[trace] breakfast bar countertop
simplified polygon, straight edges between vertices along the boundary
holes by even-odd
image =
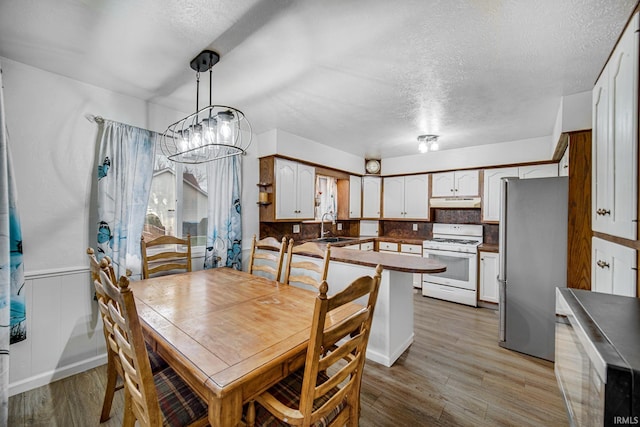
[[[399,254],[385,252],[363,251],[338,247],[331,247],[330,259],[334,261],[374,267],[380,263],[384,269],[412,273],[436,273],[446,271],[446,265],[434,260],[417,256],[406,256]]]

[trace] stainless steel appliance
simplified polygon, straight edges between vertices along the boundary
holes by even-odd
[[[533,179],[502,178],[499,236],[499,344],[503,347],[544,359],[554,361],[555,287],[566,287],[568,191],[568,177],[553,177]]]
[[[566,405],[570,425],[576,427],[634,425],[640,424],[640,299],[567,288],[556,291],[555,374]]]
[[[441,273],[423,274],[422,294],[431,297],[474,306],[477,306],[477,247],[483,242],[483,225],[457,224],[445,224],[435,223],[433,227],[433,239],[423,241],[423,257],[434,259],[443,263],[447,266],[447,270]]]

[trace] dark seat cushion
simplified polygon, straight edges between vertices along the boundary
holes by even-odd
[[[151,367],[151,371],[155,373],[164,369],[168,367],[168,364],[159,354],[152,350],[148,343],[145,343]]]
[[[283,380],[269,389],[269,393],[273,395],[278,400],[287,406],[293,408],[299,408],[300,394],[302,386],[304,368],[291,374]],[[256,401],[255,406],[256,413],[255,422],[255,426],[267,427],[288,426],[289,424],[283,422],[275,417]],[[331,422],[346,406],[344,399],[340,404],[325,417],[316,422],[313,427],[327,427]],[[314,411],[319,408],[331,398],[339,389],[334,388],[327,394],[315,400],[313,406]],[[318,375],[318,385],[326,381],[329,378],[323,372]]]
[[[154,374],[154,380],[158,396],[160,408],[163,414],[165,426],[180,427],[188,425],[202,418],[206,418],[208,414],[207,406],[180,377],[174,370],[169,367]]]

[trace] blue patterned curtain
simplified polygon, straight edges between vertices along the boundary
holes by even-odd
[[[22,240],[20,224],[17,208],[17,196],[7,138],[3,93],[2,70],[0,66],[0,425],[6,425],[8,418],[9,354],[9,345],[26,339],[26,319],[24,281],[24,271],[22,249]]]
[[[206,255],[219,258],[212,265],[232,267],[238,270],[242,270],[242,251],[241,194],[241,155],[227,158],[207,163],[208,195],[208,217],[207,248],[213,248],[213,254]]]
[[[126,274],[127,269],[131,271],[133,279],[140,278],[141,268],[140,239],[142,234],[152,179],[157,133],[113,121],[104,120],[100,139],[97,176],[98,182],[98,216],[97,253],[99,258],[108,255],[113,260],[115,272],[118,276]]]

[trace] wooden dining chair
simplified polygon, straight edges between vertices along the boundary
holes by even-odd
[[[107,305],[113,325],[113,333],[119,359],[123,372],[125,392],[125,411],[123,419],[123,426],[133,426],[137,421],[140,426],[201,426],[208,425],[208,409],[206,404],[182,379],[170,366],[153,374],[150,364],[137,311],[133,294],[129,286],[129,279],[122,275],[116,286],[105,271],[100,270],[100,282],[105,293],[109,299]]]
[[[327,296],[328,286],[326,281],[322,281],[315,305],[308,349],[306,355],[305,366],[261,394],[250,404],[246,419],[247,425],[270,426],[286,425],[305,426],[358,426],[360,411],[360,392],[366,352],[381,277],[382,267],[377,265],[374,277],[364,276],[355,280],[342,291],[330,297]],[[367,301],[365,307],[339,322],[325,325],[325,321],[329,319],[345,305],[365,296]]]
[[[249,274],[261,273],[259,275],[278,281],[280,280],[285,252],[287,243],[284,236],[281,242],[272,237],[267,237],[258,241],[254,234],[252,240],[252,245],[249,263]]]
[[[284,284],[298,283],[310,285],[318,289],[322,281],[326,280],[328,272],[331,246],[327,243],[325,248],[314,242],[307,242],[300,245],[294,246],[294,240],[290,239],[287,252],[287,264],[285,270]],[[310,257],[295,260],[294,255],[309,255]],[[312,258],[316,258],[317,262],[313,261]]]
[[[142,275],[143,279],[146,279],[157,273],[173,271],[183,271],[192,272],[191,261],[191,236],[187,235],[185,239],[172,236],[161,236],[147,242],[143,235],[141,239]],[[161,247],[166,245],[174,246],[165,250],[148,254],[148,249]],[[180,250],[180,246],[185,247],[185,250]]]
[[[105,339],[107,354],[107,380],[101,413],[100,422],[104,422],[110,418],[110,412],[115,391],[122,389],[123,385],[118,385],[118,378],[124,378],[122,368],[117,351],[117,346],[113,332],[113,323],[108,308],[108,302],[109,298],[104,291],[103,286],[100,280],[100,270],[104,271],[113,283],[115,282],[115,273],[109,257],[104,257],[102,262],[97,261],[93,248],[87,248],[87,252],[90,262],[91,279],[94,284],[95,294],[103,324],[103,331]],[[152,372],[157,372],[167,367],[168,363],[147,345],[148,354]]]

